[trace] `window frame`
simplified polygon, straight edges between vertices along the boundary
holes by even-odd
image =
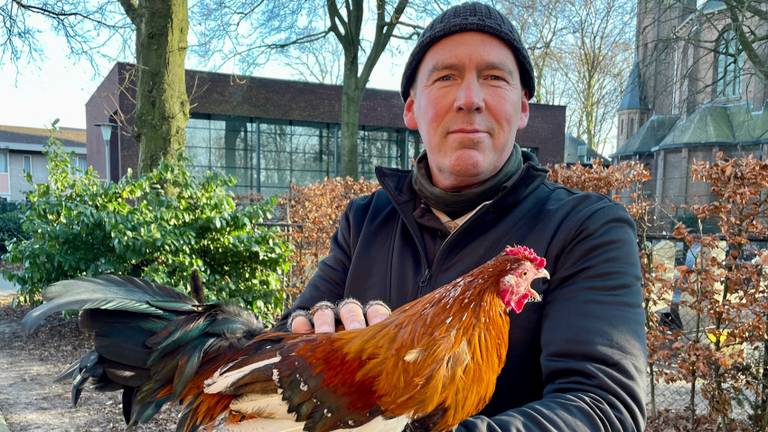
[[[0,173],[10,174],[10,152],[6,149],[2,149],[4,150],[0,150],[0,152],[4,156],[0,156],[1,157],[3,157],[5,165],[4,166],[4,170],[1,164],[0,167]]]
[[[739,45],[738,38],[735,31],[732,28],[728,27],[718,35],[715,45],[715,58],[713,72],[714,98],[736,98],[741,96],[741,77],[744,67],[744,54]]]
[[[28,154],[24,154],[23,156],[22,154],[22,175],[26,175],[28,174],[32,175],[33,164],[32,163],[32,155]],[[27,161],[29,161],[29,166],[27,169]]]

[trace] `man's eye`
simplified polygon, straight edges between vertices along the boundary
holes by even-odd
[[[507,80],[503,77],[498,75],[489,75],[488,74],[487,79],[495,81],[505,81]]]
[[[442,75],[437,78],[436,81],[450,81],[452,78],[452,76],[450,75]]]

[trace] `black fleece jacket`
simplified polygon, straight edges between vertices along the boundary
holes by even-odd
[[[494,397],[481,413],[461,423],[459,431],[642,431],[645,423],[645,380],[646,350],[639,261],[634,224],[623,207],[603,195],[577,192],[546,180],[546,170],[538,166],[534,157],[524,152],[524,166],[493,201],[483,207],[450,236],[416,221],[421,201],[411,186],[410,171],[380,168],[375,171],[383,189],[350,202],[333,237],[330,252],[282,322],[293,310],[308,309],[321,300],[336,301],[350,296],[361,301],[383,300],[394,309],[477,267],[499,253],[507,244],[527,245],[546,258],[551,279],[532,285],[544,297],[541,303],[529,303],[520,315],[511,313],[509,344],[506,364],[498,378]]]

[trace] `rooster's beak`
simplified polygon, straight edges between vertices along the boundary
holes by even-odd
[[[551,277],[546,269],[542,269],[535,275],[534,279],[543,278],[548,279]],[[531,288],[528,289],[530,296],[531,294],[531,299],[534,301],[541,301],[541,295],[537,292]]]

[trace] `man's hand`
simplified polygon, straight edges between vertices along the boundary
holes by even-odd
[[[353,299],[346,299],[339,303],[338,308],[329,302],[320,302],[309,311],[303,311],[295,312],[289,320],[290,331],[294,333],[330,333],[336,331],[336,314],[337,312],[344,329],[348,330],[366,327],[368,325],[373,325],[387,318],[391,312],[388,306],[380,301],[371,301],[364,307],[357,301]]]

